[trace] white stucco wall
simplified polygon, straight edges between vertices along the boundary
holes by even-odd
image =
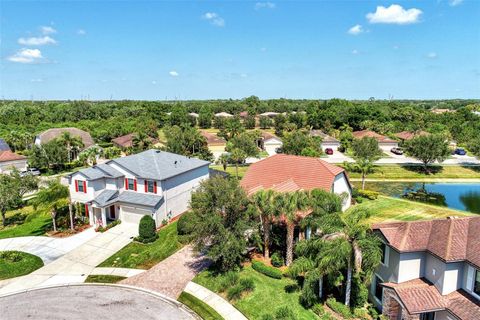
[[[401,253],[400,255],[399,266],[398,283],[400,283],[411,280],[423,277],[424,276],[425,254],[423,253],[414,252],[412,253]]]
[[[27,160],[25,159],[26,160],[22,160],[8,161],[0,162],[0,174],[5,173],[10,173],[13,168],[15,168],[20,171],[25,171],[27,168]]]
[[[461,287],[466,291],[472,295],[472,296],[480,301],[480,295],[475,294],[473,291],[473,286],[475,275],[475,268],[469,264],[464,262],[464,266],[463,270],[464,270],[462,277],[462,283]]]
[[[320,144],[323,151],[325,151],[325,149],[330,148],[335,151],[338,151],[338,149],[340,146],[340,142],[323,142]]]
[[[342,206],[342,210],[346,210],[350,207],[351,203],[352,192],[346,176],[344,173],[341,173],[336,176],[333,183],[333,192],[336,194],[340,195],[346,192],[347,196],[347,197],[344,201]]]
[[[398,142],[386,143],[381,143],[383,142],[379,143],[379,148],[382,150],[386,151],[390,151],[392,148],[397,147],[398,147]]]
[[[268,154],[270,156],[277,154],[276,149],[281,147],[283,146],[283,142],[277,139],[273,138],[272,138],[265,141],[264,142],[264,148],[265,150]]]
[[[441,294],[445,295],[457,290],[461,287],[461,285],[463,278],[463,263],[446,263],[432,255],[427,253],[426,255],[425,270],[425,278],[432,282]]]

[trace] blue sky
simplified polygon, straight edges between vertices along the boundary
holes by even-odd
[[[8,1],[0,0],[1,37],[0,68],[0,93],[3,98],[29,99],[189,99],[238,98],[254,95],[264,98],[330,98],[367,99],[372,96],[378,99],[395,98],[480,98],[480,1],[443,0],[423,1],[200,1]]]

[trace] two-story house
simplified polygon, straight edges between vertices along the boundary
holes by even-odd
[[[163,221],[172,219],[187,210],[192,192],[199,186],[200,182],[209,177],[209,162],[172,153],[156,150],[149,150],[138,154],[114,159],[102,164],[74,172],[68,177],[72,202],[83,203],[91,225],[104,226],[110,221],[118,219],[130,223],[138,223],[143,215],[151,215],[159,227]]]
[[[453,320],[480,320],[480,217],[458,218],[450,218],[436,220],[377,224],[372,227],[373,231],[379,235],[383,242],[383,255],[381,264],[377,269],[372,282],[370,293],[370,298],[388,319]]]

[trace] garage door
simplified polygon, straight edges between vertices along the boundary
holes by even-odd
[[[140,219],[145,215],[149,215],[152,214],[148,211],[136,208],[128,207],[121,206],[121,213],[120,220],[122,220],[122,222],[134,224],[139,224]]]

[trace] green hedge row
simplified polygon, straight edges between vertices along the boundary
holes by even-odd
[[[268,266],[261,262],[256,260],[255,260],[253,261],[252,262],[252,267],[254,270],[272,278],[279,279],[283,278],[282,277],[282,273],[280,270],[273,267]]]

